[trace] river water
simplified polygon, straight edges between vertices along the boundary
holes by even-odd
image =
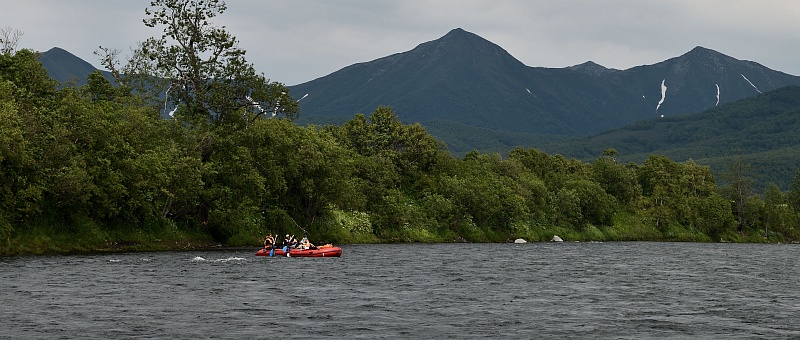
[[[254,256],[255,249],[56,256],[0,257],[0,338],[41,339],[94,338],[109,339],[132,338],[300,338],[305,337],[346,338],[631,338],[800,338],[800,245],[777,245],[621,242],[615,243],[442,244],[344,245],[342,258],[274,258]]]

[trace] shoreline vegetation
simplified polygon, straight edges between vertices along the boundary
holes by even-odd
[[[30,243],[20,243],[13,247],[5,248],[1,256],[40,255],[65,255],[134,252],[171,251],[197,251],[219,249],[252,248],[254,251],[262,247],[256,243],[244,245],[224,245],[212,239],[199,235],[195,238],[184,235],[177,235],[170,239],[162,239],[146,235],[140,235],[146,239],[139,241],[128,240],[104,241],[99,243],[93,242],[86,242],[82,237],[52,235],[48,237],[36,239],[24,237],[19,241],[29,239]],[[693,234],[685,230],[679,230],[683,233],[669,238],[655,239],[632,239],[627,235],[617,238],[614,229],[605,233],[599,229],[590,231],[586,233],[578,233],[562,228],[554,228],[567,233],[560,235],[570,235],[562,242],[699,242],[783,244],[783,241],[766,239],[760,235],[733,235],[728,239],[712,240],[706,236]],[[456,240],[444,240],[434,239],[416,240],[410,239],[405,241],[398,241],[390,243],[471,243],[462,239]],[[550,238],[523,239],[530,243],[549,243],[556,234],[551,234]],[[381,244],[386,242],[374,240],[370,242],[349,242],[345,241],[335,244]],[[494,242],[490,241],[472,243],[513,243],[513,239]],[[792,245],[799,241],[791,241]],[[599,234],[604,236],[598,239]],[[545,235],[541,232],[538,236]]]
[[[247,248],[260,249],[262,235],[254,232],[249,241],[241,240],[224,244],[207,234],[189,229],[176,227],[143,229],[135,227],[110,229],[91,227],[61,229],[53,226],[43,226],[30,229],[25,233],[17,234],[12,243],[2,247],[1,256],[104,253],[166,251],[189,251],[234,248]],[[655,228],[631,227],[613,225],[599,227],[589,226],[580,231],[570,227],[534,227],[522,233],[513,235],[499,235],[485,234],[481,238],[469,240],[451,233],[439,235],[433,231],[422,228],[413,228],[391,240],[383,240],[370,233],[353,233],[342,226],[342,231],[333,235],[326,233],[323,241],[338,244],[424,243],[513,243],[515,238],[521,238],[529,242],[547,243],[557,235],[566,242],[668,242],[775,243],[798,243],[798,240],[790,240],[773,234],[771,238],[764,237],[763,233],[755,232],[747,234],[732,231],[716,240],[697,230],[675,226],[663,232]]]
[[[660,155],[651,155],[641,164],[618,162],[617,151],[609,148],[592,163],[519,147],[504,155],[473,151],[458,159],[419,124],[403,124],[392,109],[382,105],[369,115],[358,113],[342,126],[299,126],[293,121],[300,113],[298,103],[283,84],[271,82],[247,63],[234,37],[220,27],[209,27],[209,19],[225,10],[224,2],[213,0],[174,1],[156,0],[147,11],[146,26],[163,28],[164,37],[144,40],[121,69],[116,59],[120,51],[101,48],[98,54],[113,80],[98,71],[89,75],[86,85],[59,84],[49,77],[33,50],[6,48],[0,54],[0,255],[198,249],[223,246],[260,246],[267,233],[307,235],[317,244],[473,242],[549,241],[555,234],[567,241],[796,242],[800,239],[800,174],[798,170],[787,193],[772,184],[762,193],[754,193],[751,169],[740,157],[732,157],[728,171],[720,175],[725,185],[719,186],[710,169],[691,160],[679,163]]]

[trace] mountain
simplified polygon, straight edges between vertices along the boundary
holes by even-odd
[[[67,83],[75,80],[78,85],[85,84],[88,75],[98,69],[89,63],[81,59],[67,51],[57,47],[55,47],[45,52],[41,53],[39,60],[48,71],[50,77],[62,83]]]
[[[412,50],[345,67],[333,73],[289,88],[297,99],[309,94],[300,101],[300,124],[340,124],[353,118],[356,113],[368,115],[381,105],[392,106],[403,123],[420,123],[433,135],[447,144],[451,152],[462,154],[472,150],[505,152],[514,147],[541,147],[567,140],[574,144],[573,138],[597,135],[638,121],[699,112],[789,85],[800,85],[800,77],[776,71],[754,62],[739,60],[709,49],[697,47],[682,55],[655,64],[639,66],[624,70],[611,69],[593,62],[562,68],[530,67],[517,60],[501,47],[470,32],[457,28],[438,39],[420,44]],[[85,83],[85,76],[96,69],[90,64],[59,48],[54,48],[41,54],[41,61],[52,77],[63,82],[77,79],[79,84]],[[548,152],[565,153],[573,146],[563,145]]]
[[[800,77],[772,70],[755,62],[739,60],[715,51],[701,47],[696,47],[685,54],[656,64],[636,67],[627,70],[600,75],[604,79],[626,89],[633,94],[642,96],[649,102],[650,113],[668,115],[698,112],[713,107],[790,85],[800,85]],[[662,98],[661,88],[662,83],[666,89]]]
[[[454,29],[441,38],[421,44],[409,51],[346,67],[329,75],[290,88],[297,97],[308,96],[300,102],[301,122],[322,124],[341,123],[352,118],[356,113],[369,114],[380,105],[390,105],[404,123],[419,122],[433,134],[447,143],[452,151],[458,153],[474,149],[485,150],[484,145],[515,147],[496,138],[504,133],[515,133],[515,141],[540,139],[541,135],[590,136],[643,119],[699,112],[703,110],[789,85],[800,85],[800,77],[775,71],[754,62],[739,60],[709,49],[697,47],[685,54],[656,64],[639,66],[624,70],[611,69],[591,62],[564,68],[527,67],[497,45],[462,29]],[[470,126],[464,134],[458,134],[457,126]],[[472,132],[483,131],[484,142]]]
[[[526,66],[500,47],[463,29],[454,29],[440,39],[424,43],[410,51],[346,67],[327,76],[289,88],[297,97],[309,95],[300,102],[302,119],[308,122],[341,122],[351,119],[357,112],[368,114],[381,105],[391,106],[404,123],[418,122],[449,121],[476,127],[503,131],[546,134],[581,135],[600,132],[635,120],[635,113],[646,109],[646,102],[629,94],[626,90],[603,79],[568,69],[534,68]]]

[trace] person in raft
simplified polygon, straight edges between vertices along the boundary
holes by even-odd
[[[317,249],[317,247],[311,243],[307,237],[308,236],[304,236],[302,240],[300,242],[300,248],[305,250],[312,249]]]
[[[272,249],[275,245],[275,237],[270,233],[269,235],[265,237],[264,244],[264,248],[267,249]]]
[[[291,238],[289,234],[286,234],[284,238],[282,243],[283,247],[283,250],[286,251],[288,250],[291,242]]]
[[[291,235],[291,237],[288,233],[284,239],[283,245],[283,249],[284,251],[288,251],[289,249],[293,249],[298,247],[298,242],[294,235]]]

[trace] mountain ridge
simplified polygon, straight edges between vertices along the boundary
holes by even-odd
[[[697,112],[789,85],[800,85],[800,77],[773,70],[755,62],[736,59],[713,50],[698,46],[683,54],[654,64],[636,66],[623,70],[611,69],[590,61],[569,67],[553,68],[527,66],[512,56],[503,48],[465,29],[455,28],[440,38],[419,44],[411,50],[344,67],[327,75],[289,88],[296,98],[302,97],[299,124],[340,124],[351,119],[357,113],[369,114],[379,106],[392,106],[403,123],[420,123],[433,135],[449,145],[452,152],[463,153],[472,150],[484,150],[486,145],[515,147],[537,145],[509,145],[514,141],[524,142],[542,140],[542,136],[564,138],[593,136],[637,121]],[[94,70],[91,65],[59,48],[42,53],[42,63],[54,78],[63,82]],[[479,131],[486,132],[484,141],[473,134]],[[504,133],[516,136],[505,139]]]
[[[736,59],[713,50],[698,46],[684,54],[655,64],[638,66],[619,72],[608,74],[604,79],[624,87],[633,93],[639,94],[646,98],[656,114],[682,114],[696,112],[786,86],[800,84],[800,77],[773,70],[755,62]],[[666,88],[665,96],[661,96],[659,83],[663,81]],[[664,101],[658,106],[658,102],[662,97]],[[671,100],[677,96],[679,101]],[[645,85],[644,80],[650,83]]]
[[[638,102],[579,100],[581,96],[596,92],[608,98],[628,96],[619,86],[606,84],[602,79],[569,70],[526,66],[500,47],[463,29],[454,29],[441,38],[421,44],[409,51],[346,67],[327,76],[291,87],[292,92],[310,95],[301,102],[302,118],[313,123],[317,117],[339,115],[343,122],[356,113],[369,113],[379,105],[393,106],[402,121],[411,123],[438,120],[453,120],[479,127],[512,131],[557,134],[579,134],[586,130],[615,127],[631,118],[603,117],[598,116],[599,110],[616,110],[631,105],[644,105]],[[566,123],[560,116],[565,112],[578,119]]]
[[[527,67],[498,46],[470,32],[457,28],[438,39],[423,43],[408,51],[350,66],[328,75],[290,88],[294,93],[310,95],[301,102],[301,120],[305,123],[346,121],[357,113],[369,113],[379,105],[390,105],[405,123],[443,121],[454,121],[479,128],[520,133],[580,136],[588,136],[644,119],[697,112],[788,85],[800,85],[800,77],[772,70],[754,62],[739,60],[713,50],[698,46],[680,56],[650,65],[642,65],[623,70],[609,69],[593,62],[562,68]],[[362,74],[380,75],[380,79],[346,72],[356,65]],[[449,145],[462,144],[451,135],[443,140]],[[364,86],[354,87],[351,82],[360,82]],[[438,132],[434,127],[430,130],[435,136]],[[664,96],[660,93],[664,81]]]

